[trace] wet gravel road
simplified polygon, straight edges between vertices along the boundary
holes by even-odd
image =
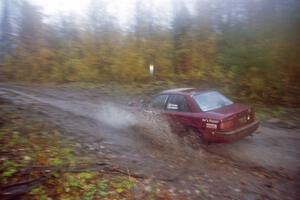
[[[148,175],[162,180],[175,182],[185,186],[190,189],[198,186],[199,181],[196,177],[206,177],[204,182],[207,187],[214,186],[214,191],[208,189],[210,195],[216,197],[224,192],[228,194],[228,199],[261,199],[264,195],[271,199],[276,199],[288,195],[292,200],[298,195],[300,164],[300,130],[296,128],[281,128],[271,123],[262,125],[253,137],[249,137],[232,144],[213,144],[197,150],[193,150],[175,139],[166,131],[153,126],[151,130],[141,128],[145,121],[143,117],[129,112],[125,105],[119,102],[125,102],[126,98],[116,100],[100,92],[81,91],[44,87],[28,87],[4,84],[0,84],[0,97],[7,99],[18,105],[24,105],[33,116],[39,114],[41,118],[48,120],[62,127],[73,136],[86,143],[87,148],[98,150],[104,149],[108,155],[115,157],[117,162],[139,173]],[[272,188],[262,188],[260,184],[264,184],[274,175],[279,184],[273,184]],[[153,133],[155,141],[160,140],[162,142],[154,143],[145,135]],[[227,177],[232,179],[228,185],[231,191],[223,188]],[[269,178],[252,175],[261,172],[263,169],[263,174],[270,173]],[[243,186],[242,194],[239,189],[242,179],[250,183]],[[290,186],[282,185],[283,180],[291,180]],[[195,198],[204,194],[195,192]],[[280,192],[272,194],[274,188]]]

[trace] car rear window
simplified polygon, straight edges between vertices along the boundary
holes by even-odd
[[[216,109],[233,104],[233,102],[226,97],[220,93],[216,91],[209,91],[211,92],[207,92],[199,94],[194,95],[193,98],[196,102],[202,111],[208,111]]]

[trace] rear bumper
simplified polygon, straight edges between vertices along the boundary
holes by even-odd
[[[250,135],[257,130],[259,126],[259,122],[257,121],[255,121],[251,123],[238,129],[232,131],[222,132],[210,132],[208,135],[207,133],[205,139],[210,142],[227,143],[236,141],[241,139],[249,135]]]

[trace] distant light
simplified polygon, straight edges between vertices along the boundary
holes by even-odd
[[[150,64],[149,69],[150,75],[153,76],[154,72],[154,68],[153,64]]]

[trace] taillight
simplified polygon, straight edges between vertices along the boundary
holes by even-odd
[[[220,125],[220,130],[226,130],[230,129],[234,127],[234,121],[232,120],[227,120],[229,121],[221,122]]]

